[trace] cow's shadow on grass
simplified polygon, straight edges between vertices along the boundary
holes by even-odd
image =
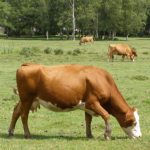
[[[31,138],[28,139],[31,140],[42,140],[49,139],[53,139],[64,140],[62,139],[71,140],[86,140],[87,139],[88,141],[88,138],[80,136],[76,137],[75,136],[71,136],[67,135],[69,136],[63,135],[43,135],[33,134],[32,133]],[[8,139],[25,139],[23,134],[16,134],[13,136],[9,137],[8,134],[4,133],[0,133],[0,138],[6,139],[10,140]]]
[[[76,140],[95,140],[106,141],[103,137],[99,137],[87,138],[85,136],[81,137],[83,136],[71,136],[67,135],[69,136],[63,135],[44,135],[32,134],[31,138],[28,139],[31,140],[41,140],[50,139],[65,140],[71,140],[69,141]],[[12,139],[25,139],[23,135],[24,134],[16,134],[13,136],[9,137],[8,134],[4,133],[0,133],[0,138],[7,139],[7,140]],[[121,140],[128,139],[126,136],[122,137],[118,137],[120,136],[116,137],[112,137],[111,140]]]

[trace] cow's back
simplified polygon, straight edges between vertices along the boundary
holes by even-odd
[[[58,102],[59,100],[60,99],[66,99],[64,100],[69,101],[73,100],[74,101],[83,99],[83,95],[85,91],[86,87],[85,77],[83,73],[80,71],[84,68],[82,66],[70,65],[62,65],[60,66],[44,67],[41,69],[40,76],[40,81],[39,85],[41,86],[39,93],[38,93],[41,98],[44,99],[50,95],[54,98],[56,98]],[[44,91],[48,91],[47,93]],[[70,94],[65,94],[68,93]],[[61,103],[60,101],[59,103]]]
[[[86,37],[82,37],[80,41],[80,43],[86,43],[91,42],[92,44],[93,40],[93,36],[84,36]]]
[[[124,54],[131,53],[131,47],[130,49],[129,45],[125,44],[110,44],[109,46],[109,50],[112,52],[120,54]]]

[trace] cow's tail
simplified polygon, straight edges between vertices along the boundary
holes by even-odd
[[[34,99],[34,100],[32,104],[30,109],[32,112],[33,114],[33,112],[37,112],[37,108],[39,108],[40,110],[40,105],[37,99]],[[13,88],[13,92],[15,95],[19,95],[18,89],[15,87],[11,87]],[[21,101],[18,102],[21,103]]]

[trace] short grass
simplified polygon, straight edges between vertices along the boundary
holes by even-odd
[[[79,41],[68,41],[24,40],[10,40],[12,39],[5,40],[1,39],[0,42],[0,150],[35,150],[40,149],[45,150],[49,149],[72,150],[84,149],[89,150],[97,149],[108,150],[150,150],[150,116],[149,118],[150,111],[150,39],[132,38],[127,41],[119,40],[121,41],[95,41],[93,45],[90,44],[79,46]],[[32,139],[26,140],[23,137],[23,128],[20,119],[18,120],[15,132],[15,136],[11,139],[7,137],[7,131],[11,118],[12,111],[15,104],[18,100],[18,97],[13,94],[12,88],[16,85],[15,76],[16,70],[21,64],[27,62],[39,63],[45,65],[68,64],[73,64],[92,65],[104,68],[111,73],[119,88],[129,105],[137,107],[139,112],[141,125],[142,134],[143,134],[142,138],[135,140],[128,139],[121,129],[116,120],[111,116],[112,132],[112,141],[104,141],[103,136],[104,124],[103,120],[99,117],[93,119],[92,126],[94,137],[93,139],[87,139],[85,136],[84,112],[78,110],[73,112],[65,113],[57,113],[51,112],[42,107],[37,113],[30,113],[29,122],[29,127],[32,135]],[[122,62],[120,56],[116,57],[113,63],[107,61],[107,51],[109,43],[128,43],[137,49],[138,56],[135,62],[130,62],[128,59]],[[25,47],[31,48],[34,47],[40,48],[40,52],[38,52],[33,55],[20,55],[20,51]],[[45,54],[43,50],[49,48],[53,50],[53,52],[49,54]],[[55,55],[54,50],[58,49],[64,52],[60,55]]]

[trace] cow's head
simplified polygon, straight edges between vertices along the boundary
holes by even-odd
[[[131,51],[132,53],[130,57],[132,61],[134,61],[134,57],[137,57],[136,49],[135,48],[131,48]]]
[[[133,115],[132,115],[128,118],[127,122],[129,126],[127,127],[122,127],[122,128],[126,134],[127,134],[129,138],[138,138],[142,136],[141,129],[140,131],[139,117],[138,113],[136,109],[133,109]]]

